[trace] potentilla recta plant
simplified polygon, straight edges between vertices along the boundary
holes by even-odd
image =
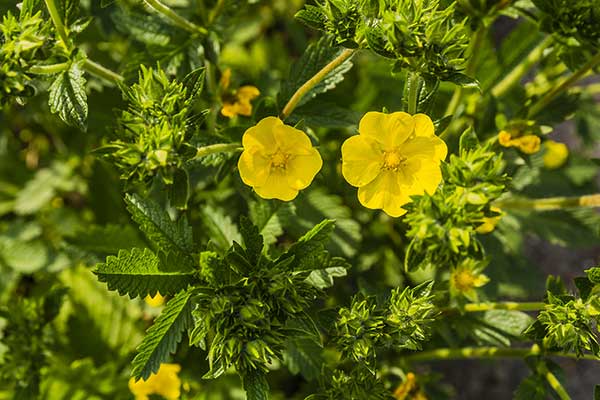
[[[521,360],[527,372],[502,385],[503,396],[520,400],[573,399],[581,390],[562,360],[600,360],[598,325],[600,317],[600,200],[598,151],[600,142],[600,0],[100,0],[0,1],[0,399],[168,399],[431,400],[471,398],[479,373],[466,368],[459,382],[452,382],[435,361],[460,369],[466,359],[489,359],[495,370],[506,368],[502,358]],[[571,256],[566,263],[541,253],[558,249]],[[599,398],[600,382],[589,381],[585,396]]]

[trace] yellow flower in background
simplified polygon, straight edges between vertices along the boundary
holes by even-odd
[[[482,224],[475,229],[477,233],[484,234],[489,233],[493,231],[503,215],[501,209],[497,207],[493,206],[489,209],[500,214],[492,217],[484,217]]]
[[[248,116],[252,115],[252,106],[251,101],[259,96],[260,92],[256,87],[247,85],[241,87],[234,91],[229,91],[231,75],[231,69],[227,68],[223,73],[220,82],[222,94],[222,101],[223,105],[221,110],[221,114],[229,118],[232,118],[238,115]]]
[[[252,187],[259,196],[266,199],[277,199],[289,201],[295,198],[302,189],[308,187],[322,166],[322,160],[318,151],[313,147],[309,138],[304,132],[293,127],[286,125],[277,117],[266,117],[245,132],[242,139],[243,151],[238,162],[238,167],[242,181],[247,185]]]
[[[529,134],[521,136],[513,137],[511,133],[505,130],[499,131],[498,140],[501,146],[508,147],[516,147],[522,152],[526,154],[533,154],[539,151],[540,149],[541,140],[538,136]]]
[[[389,114],[377,112],[369,112],[364,115],[359,124],[359,134],[349,138],[342,144],[342,174],[348,183],[358,188],[358,199],[363,206],[372,209],[382,209],[386,214],[397,218],[407,212],[401,206],[411,201],[410,196],[426,193],[434,193],[442,179],[440,163],[447,155],[447,147],[443,140],[434,135],[434,124],[426,114],[411,115],[404,112],[397,112]]]
[[[477,301],[478,297],[476,289],[483,286],[489,282],[489,278],[478,270],[475,265],[467,262],[460,265],[451,271],[450,280],[450,290],[452,294],[463,296],[472,301]]]
[[[147,380],[139,380],[136,382],[134,378],[130,378],[128,385],[130,390],[134,395],[136,400],[149,400],[149,395],[157,394],[168,400],[178,400],[181,394],[181,381],[177,374],[181,371],[181,366],[177,364],[162,363],[156,374],[152,374]]]
[[[149,306],[154,307],[159,307],[165,304],[165,299],[160,293],[156,293],[155,297],[146,296],[144,300]]]
[[[569,153],[568,147],[563,143],[556,142],[552,140],[548,140],[544,142],[545,153],[544,151],[543,160],[544,166],[549,169],[555,169],[560,167],[565,164],[568,157]]]
[[[427,400],[427,398],[423,392],[419,387],[416,375],[410,371],[406,376],[405,380],[396,388],[393,394],[394,398],[398,400]]]

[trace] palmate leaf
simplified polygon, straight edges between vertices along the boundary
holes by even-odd
[[[120,250],[117,256],[108,256],[105,263],[99,264],[94,272],[98,277],[99,281],[107,283],[109,290],[116,290],[122,295],[128,294],[132,299],[137,296],[144,297],[148,295],[153,296],[158,292],[164,295],[174,294],[185,288],[196,281],[195,272],[192,268],[179,270],[166,269],[161,261],[151,250],[134,248],[130,251],[126,250]]]
[[[134,194],[127,194],[125,200],[126,200],[127,208],[133,219],[150,242],[154,244],[159,251],[165,254],[171,253],[177,261],[182,261],[191,267],[194,263],[191,254],[194,250],[192,231],[187,222],[187,218],[182,218],[177,222],[172,221],[169,216],[159,205],[152,201],[147,199],[143,199],[139,196]]]
[[[49,99],[48,103],[52,113],[58,113],[59,117],[66,123],[76,127],[84,131],[87,129],[86,122],[88,113],[87,98],[85,90],[85,80],[81,66],[82,62],[74,62],[69,69],[59,74],[52,83],[49,89]]]
[[[151,374],[157,372],[161,363],[167,361],[169,354],[174,352],[178,344],[181,340],[183,331],[189,328],[193,325],[193,321],[191,313],[192,306],[190,300],[193,294],[193,290],[186,290],[179,293],[167,303],[165,307],[154,323],[148,330],[141,344],[137,349],[138,353],[132,362],[133,370],[131,375],[137,379],[147,379]]]

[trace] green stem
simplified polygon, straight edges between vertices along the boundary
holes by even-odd
[[[537,311],[542,309],[545,307],[545,303],[541,302],[497,302],[495,303],[490,302],[486,303],[472,303],[464,305],[460,310],[464,312],[479,312],[491,310],[507,310],[530,311]],[[454,308],[450,309],[451,308],[444,310],[446,311],[455,310]]]
[[[539,371],[543,374],[551,388],[553,389],[561,400],[571,400],[571,398],[565,389],[557,378],[547,367],[544,363],[541,363],[539,367]]]
[[[196,159],[212,154],[230,152],[234,152],[241,151],[240,143],[219,143],[221,144],[216,144],[200,147],[197,150],[197,152],[193,159]]]
[[[465,70],[466,75],[471,76],[474,74],[478,63],[481,48],[487,33],[487,27],[482,24],[475,32],[473,40],[470,48],[469,57]],[[456,111],[462,100],[462,97],[464,93],[464,89],[462,86],[458,86],[455,90],[444,115],[453,115]]]
[[[510,89],[519,82],[522,77],[541,59],[544,51],[552,42],[552,36],[548,36],[529,52],[529,54],[518,64],[499,82],[491,89],[491,92],[494,97],[501,97]]]
[[[558,95],[570,87],[585,75],[589,71],[597,65],[600,64],[600,52],[586,62],[579,70],[578,70],[562,81],[562,82],[547,93],[530,107],[528,115],[529,117],[533,117],[541,111]]]
[[[214,7],[210,12],[209,15],[208,20],[208,24],[211,25],[213,24],[217,17],[221,12],[225,4],[225,0],[218,0],[217,4]]]
[[[600,358],[592,354],[585,354],[579,357],[576,353],[558,352],[543,352],[539,346],[534,345],[529,348],[514,348],[488,347],[442,348],[414,353],[403,357],[406,361],[417,362],[456,359],[484,359],[507,358],[524,358],[530,356],[552,356],[600,361]]]
[[[90,59],[86,59],[83,66],[86,71],[92,74],[111,82],[116,83],[123,81],[124,77],[91,60]]]
[[[600,194],[593,194],[575,197],[558,197],[539,199],[517,198],[509,198],[494,202],[494,205],[502,209],[543,211],[564,209],[565,208],[590,207],[600,207]]]
[[[65,27],[63,23],[57,6],[54,0],[45,0],[45,3],[56,31],[58,34],[61,41],[67,49],[69,48],[68,41],[68,35]]]
[[[62,62],[64,63],[60,63],[48,65],[35,65],[30,67],[28,71],[33,74],[42,75],[49,75],[58,73],[63,71],[69,69],[71,63],[67,62]]]
[[[326,65],[311,78],[307,81],[299,88],[295,92],[284,107],[280,115],[281,119],[283,120],[289,116],[304,96],[315,86],[320,82],[332,71],[352,56],[356,51],[352,49],[345,49],[342,53],[329,63]]]
[[[146,4],[154,10],[162,15],[169,20],[174,24],[179,27],[189,32],[202,35],[206,35],[208,32],[206,28],[197,25],[193,23],[181,16],[175,12],[170,8],[159,0],[144,0]]]
[[[408,92],[407,105],[408,107],[407,112],[412,115],[416,114],[417,110],[418,92],[419,90],[420,78],[417,72],[410,72],[407,77],[407,84],[409,84]]]

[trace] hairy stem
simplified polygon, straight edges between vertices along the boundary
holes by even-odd
[[[539,367],[539,371],[543,374],[547,381],[549,385],[555,392],[561,400],[571,400],[571,398],[565,389],[557,378],[547,367],[543,362]]]
[[[480,347],[448,348],[442,348],[415,353],[404,356],[404,360],[415,362],[456,359],[484,359],[507,358],[522,358],[539,355],[592,360],[600,361],[600,359],[592,354],[585,354],[579,357],[576,353],[558,352],[543,352],[539,346],[534,345],[528,348]]]
[[[470,48],[469,57],[465,70],[466,75],[471,76],[474,74],[479,58],[481,51],[481,46],[483,45],[488,29],[482,24],[475,32],[473,40]],[[462,86],[458,86],[455,90],[444,115],[453,115],[456,111],[462,100],[464,89]]]
[[[86,71],[94,75],[114,83],[120,82],[124,80],[124,77],[89,59],[86,59],[83,66]]]
[[[533,48],[527,56],[518,64],[499,82],[491,89],[491,92],[494,97],[501,97],[510,89],[517,84],[520,80],[541,58],[545,49],[552,43],[552,37],[548,36],[540,42],[537,46]]]
[[[51,19],[56,31],[58,34],[61,41],[66,48],[69,48],[68,41],[68,35],[65,27],[61,18],[60,13],[56,4],[55,0],[45,0],[46,7],[50,15]]]
[[[315,86],[320,82],[332,71],[352,56],[356,51],[352,49],[345,49],[341,54],[325,66],[299,88],[295,92],[284,107],[280,115],[281,119],[287,118],[293,111],[303,97]]]
[[[193,159],[196,159],[212,154],[230,152],[234,152],[241,151],[240,143],[219,143],[221,144],[216,144],[200,147],[197,150],[197,152]]]
[[[418,73],[412,72],[407,75],[407,84],[410,82],[407,101],[407,105],[408,107],[407,112],[412,115],[416,114],[419,88],[420,80]]]
[[[69,69],[70,63],[68,62],[59,63],[48,65],[35,65],[30,67],[28,71],[33,74],[40,75],[49,75],[58,73],[63,71]]]
[[[507,310],[530,311],[537,311],[542,309],[545,307],[545,303],[541,302],[488,302],[484,303],[473,303],[467,304],[458,310],[465,312],[479,312],[491,310]],[[452,311],[457,310],[456,308],[448,308],[443,311]]]
[[[528,115],[529,117],[533,117],[541,111],[558,95],[566,90],[580,79],[585,76],[586,73],[596,66],[600,64],[600,52],[586,62],[579,70],[576,71],[547,93],[530,107]]]
[[[574,197],[558,197],[539,199],[517,198],[508,198],[494,202],[494,205],[502,209],[525,210],[545,211],[552,210],[557,210],[566,208],[589,207],[600,207],[600,194],[593,194]]]
[[[154,10],[162,15],[170,21],[175,25],[191,33],[206,35],[208,32],[206,28],[197,25],[191,22],[178,14],[166,5],[159,0],[144,0],[145,3]]]

